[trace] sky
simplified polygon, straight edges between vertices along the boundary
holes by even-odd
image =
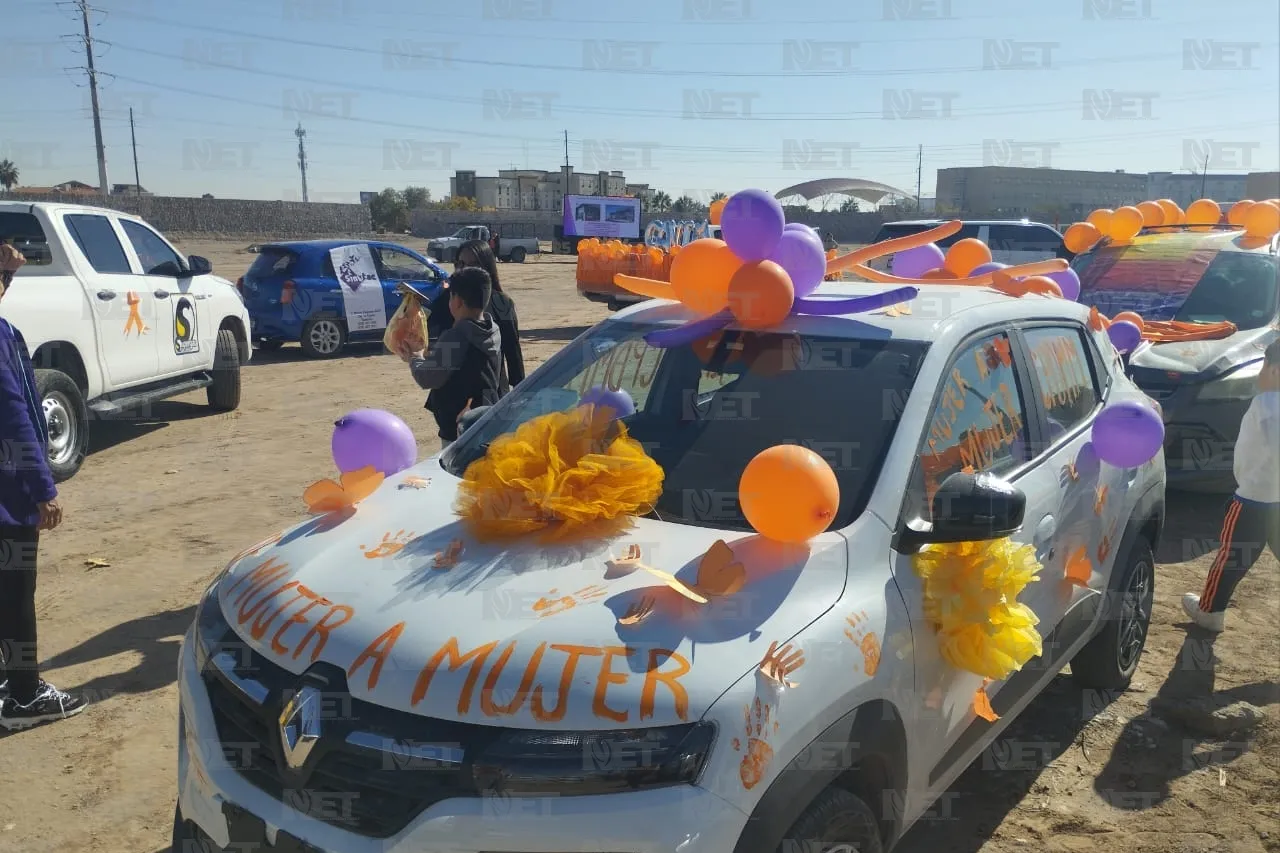
[[[1271,172],[1280,164],[1280,4],[1269,0],[810,0],[651,0],[646,3],[551,0],[95,0],[91,14],[109,182],[134,182],[128,108],[133,108],[140,182],[155,194],[300,200],[296,126],[305,127],[311,201],[357,201],[360,192],[420,185],[442,198],[456,168],[494,175],[499,168],[558,169],[567,159],[578,171],[623,170],[629,181],[700,199],[750,186],[775,191],[819,176],[865,178],[931,196],[939,167],[998,165],[1131,171]],[[46,186],[69,180],[98,184],[80,14],[75,4],[43,0],[7,0],[0,40],[0,159],[14,160],[23,186]]]

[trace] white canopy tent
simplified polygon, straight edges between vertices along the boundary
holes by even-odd
[[[782,200],[795,197],[801,198],[807,203],[814,199],[833,194],[846,195],[871,204],[879,204],[884,198],[892,196],[913,199],[915,194],[881,183],[864,179],[824,178],[805,182],[788,187],[775,193],[775,198]]]

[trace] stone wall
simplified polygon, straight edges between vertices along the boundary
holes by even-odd
[[[372,232],[369,206],[358,204],[318,203],[153,196],[108,196],[39,195],[20,193],[0,193],[0,200],[37,201],[82,204],[104,207],[140,216],[164,234],[221,235],[250,236],[264,239],[311,238],[361,236]]]

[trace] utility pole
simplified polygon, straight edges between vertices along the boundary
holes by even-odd
[[[569,157],[569,149],[568,132],[566,128],[564,132],[565,167],[571,169]]]
[[[1202,179],[1200,195],[1201,198],[1205,198],[1207,176],[1207,172],[1209,164],[1209,154],[1207,151],[1205,159],[1204,167],[1202,171]]]
[[[923,147],[921,143],[918,148],[917,183],[917,193],[916,197],[917,205],[917,213],[921,208],[921,194],[922,172],[922,153]]]
[[[305,140],[306,132],[299,123],[295,131],[298,141],[298,161],[301,175],[303,203],[309,202],[306,173],[306,165]]]
[[[90,7],[87,0],[76,0],[83,21],[84,43],[87,60],[87,64],[99,175],[100,193],[106,196],[110,191],[110,186],[108,182],[97,86],[97,74],[94,61],[93,43],[90,27]]]
[[[133,108],[130,106],[130,125],[133,160],[135,171],[135,188],[137,197],[141,198],[141,192],[135,129],[134,123]]]

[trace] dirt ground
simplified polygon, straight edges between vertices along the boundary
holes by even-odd
[[[134,853],[167,852],[175,794],[178,646],[201,590],[234,552],[300,519],[304,486],[331,473],[329,438],[333,419],[352,408],[371,406],[395,411],[420,433],[423,453],[436,449],[433,427],[403,363],[372,346],[331,362],[307,362],[292,345],[274,356],[257,353],[246,371],[242,407],[230,415],[210,415],[201,393],[157,405],[144,417],[95,426],[92,454],[81,473],[61,489],[66,523],[43,542],[37,604],[44,675],[59,686],[87,693],[95,704],[74,720],[0,738],[0,851]],[[1119,698],[1079,695],[1063,675],[965,775],[902,845],[907,852],[998,853],[1023,850],[1188,853],[1280,851],[1279,727],[1275,721],[1280,655],[1280,571],[1268,553],[1237,593],[1228,631],[1214,644],[1187,631],[1177,602],[1182,591],[1197,589],[1208,567],[1221,514],[1221,499],[1171,496],[1167,536],[1160,555],[1152,632],[1133,689]],[[535,366],[608,312],[576,296],[570,259],[546,257],[502,268],[504,282],[519,304],[526,360]],[[1208,695],[1263,706],[1268,717],[1250,736],[1200,736],[1177,711],[1189,696]],[[185,241],[185,251],[210,257],[217,272],[233,280],[251,264],[245,241]]]

